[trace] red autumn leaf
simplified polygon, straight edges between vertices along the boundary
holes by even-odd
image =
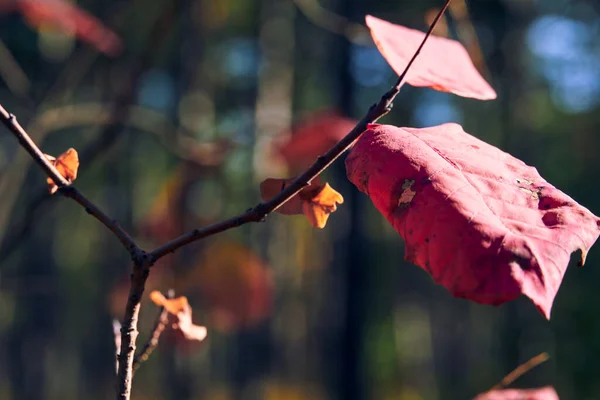
[[[313,227],[321,229],[325,227],[330,214],[337,210],[337,204],[343,204],[343,198],[341,194],[336,191],[327,183],[321,184],[318,176],[306,187],[277,210],[276,212],[286,215],[291,215],[304,214]],[[263,200],[268,201],[274,197],[293,182],[295,178],[287,179],[281,179],[269,178],[261,183],[261,193]]]
[[[553,387],[549,386],[535,389],[510,389],[494,390],[479,395],[473,400],[559,400],[558,395]]]
[[[119,37],[109,29],[104,26],[101,21],[75,5],[63,0],[19,0],[11,4],[13,8],[17,8],[25,18],[29,25],[37,29],[45,25],[51,26],[62,31],[75,34],[78,38],[89,43],[94,46],[100,51],[108,55],[113,56],[117,55],[122,49],[122,43]]]
[[[52,162],[52,163],[61,175],[70,182],[73,182],[76,178],[79,165],[78,154],[76,150],[72,148],[70,148],[59,156],[58,158],[53,158],[55,157],[49,155],[45,155],[48,160]],[[50,194],[54,194],[58,190],[57,186],[51,178],[47,178],[47,182],[49,186],[49,190]]]
[[[430,273],[436,282],[443,285],[455,296],[486,304],[498,305],[524,294],[529,297],[542,313],[549,319],[552,304],[572,253],[580,249],[583,253],[581,264],[600,232],[600,220],[588,210],[544,180],[534,168],[504,152],[464,132],[460,125],[451,123],[423,129],[402,128],[386,125],[371,125],[356,143],[346,161],[347,176],[361,191],[369,195],[375,206],[405,240],[405,259],[420,266]]]
[[[251,250],[239,244],[232,242],[216,242],[205,248],[203,254],[197,265],[185,278],[179,285],[181,291],[199,291],[208,312],[212,327],[221,331],[230,331],[235,329],[252,327],[264,320],[271,314],[273,291],[273,284],[270,272],[266,264]]]
[[[477,71],[463,45],[456,41],[442,37],[430,36],[425,45],[406,75],[405,81],[411,85],[421,87],[428,87],[438,90],[453,93],[460,96],[483,100],[496,99],[496,93]],[[423,40],[425,33],[401,26],[367,15],[366,22],[371,31],[372,36],[379,50],[397,74],[401,74]]]
[[[285,160],[289,168],[292,173],[297,173],[305,169],[314,163],[317,158],[325,153],[352,130],[356,124],[356,121],[343,117],[334,111],[323,111],[310,115],[294,127],[292,135],[285,142],[277,144],[277,149]]]
[[[174,328],[180,331],[187,340],[203,341],[207,335],[207,331],[206,327],[196,325],[192,323],[192,309],[188,302],[187,298],[183,296],[172,299],[167,299],[160,291],[154,291],[150,293],[150,299],[157,305],[163,307],[171,314],[177,318]]]

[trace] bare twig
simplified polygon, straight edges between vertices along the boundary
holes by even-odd
[[[0,75],[7,86],[13,93],[22,98],[26,98],[30,88],[31,84],[30,80],[3,41],[0,40]]]
[[[421,44],[394,85],[381,98],[377,103],[371,106],[367,113],[358,123],[347,136],[342,139],[324,155],[318,158],[315,163],[292,183],[271,200],[260,204],[239,215],[206,227],[189,232],[157,248],[149,253],[152,264],[162,257],[177,250],[181,247],[190,243],[221,232],[252,222],[263,221],[267,215],[276,210],[298,193],[301,189],[309,185],[312,180],[326,169],[350,147],[366,129],[368,125],[377,121],[391,110],[393,101],[399,91],[408,71],[421,51],[436,25],[450,4],[451,0],[447,0],[433,21]]]
[[[168,322],[169,312],[163,307],[159,307],[159,313],[156,320],[149,339],[139,354],[135,356],[133,366],[134,371],[138,369],[142,363],[146,361],[151,354],[158,345],[160,337]],[[166,298],[170,299],[174,297],[174,290],[170,289],[167,293]]]
[[[549,353],[543,352],[533,357],[524,363],[520,365],[515,369],[507,375],[497,384],[492,387],[489,391],[498,390],[507,387],[517,379],[539,365],[543,363],[549,359]]]
[[[120,241],[134,260],[138,259],[142,252],[129,235],[116,221],[108,217],[101,209],[88,199],[74,187],[70,185],[70,182],[61,175],[50,161],[46,157],[21,126],[14,115],[8,113],[0,104],[0,120],[13,134],[17,139],[21,145],[31,156],[34,160],[55,183],[58,187],[61,194],[72,199],[83,207],[87,213],[91,215],[108,228]]]
[[[225,140],[210,142],[200,143],[192,139],[193,133],[181,126],[175,124],[162,113],[146,107],[131,105],[129,117],[122,124],[156,136],[159,143],[175,156],[183,160],[190,161],[202,166],[213,166],[220,163],[233,143]],[[36,132],[50,131],[80,126],[105,126],[113,124],[111,104],[93,103],[83,103],[81,104],[72,104],[50,109],[45,111],[35,118],[31,125]],[[168,140],[169,136],[177,136],[177,140]],[[180,131],[184,135],[174,135]]]

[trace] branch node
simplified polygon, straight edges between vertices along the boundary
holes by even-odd
[[[58,192],[62,195],[70,198],[74,197],[74,187],[73,187],[69,185],[65,185],[58,188]],[[90,207],[85,207],[87,213],[88,211],[88,215],[92,213],[91,209],[88,208]]]
[[[248,210],[247,212],[251,213],[253,216],[253,220],[257,222],[264,222],[268,213],[266,210],[266,205],[265,203],[261,203],[259,204],[253,208]],[[236,226],[237,224],[241,225],[243,221],[241,217],[236,220]]]
[[[130,249],[132,261],[136,267],[143,267],[143,272],[147,274],[150,266],[154,263],[153,257],[152,257],[145,251],[138,248],[132,246]]]

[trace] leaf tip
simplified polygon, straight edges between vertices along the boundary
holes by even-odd
[[[166,300],[165,296],[159,291],[155,290],[150,293],[149,297],[152,302],[159,306],[163,306]]]

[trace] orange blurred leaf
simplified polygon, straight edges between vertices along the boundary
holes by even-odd
[[[144,234],[158,243],[164,242],[183,233],[183,228],[179,210],[181,206],[184,194],[189,184],[187,176],[187,171],[185,167],[180,167],[165,182],[154,199],[147,215],[142,222],[140,229]]]
[[[187,298],[184,296],[172,299],[167,299],[161,292],[157,291],[152,291],[150,294],[150,299],[157,305],[165,308],[170,314],[176,315],[181,312],[185,310],[189,305]]]
[[[47,159],[51,162],[62,176],[70,182],[73,182],[76,178],[79,165],[78,152],[71,147],[57,158],[49,155],[45,155]],[[47,182],[49,186],[49,190],[50,194],[54,194],[59,189],[51,178],[47,178]]]
[[[212,327],[221,331],[229,331],[241,328],[247,328],[258,324],[270,315],[272,307],[273,285],[271,274],[266,264],[251,250],[240,244],[233,242],[217,242],[210,245],[205,249],[197,267],[188,274],[180,285],[182,290],[199,291],[202,297],[203,302],[208,311]]]
[[[290,215],[304,214],[313,227],[324,229],[329,215],[337,209],[337,204],[343,204],[343,198],[341,194],[336,191],[327,183],[321,184],[317,176],[309,185],[304,188],[276,211],[281,214]],[[260,187],[263,200],[268,201],[274,197],[293,182],[295,178],[283,179],[269,178],[262,182]]]

